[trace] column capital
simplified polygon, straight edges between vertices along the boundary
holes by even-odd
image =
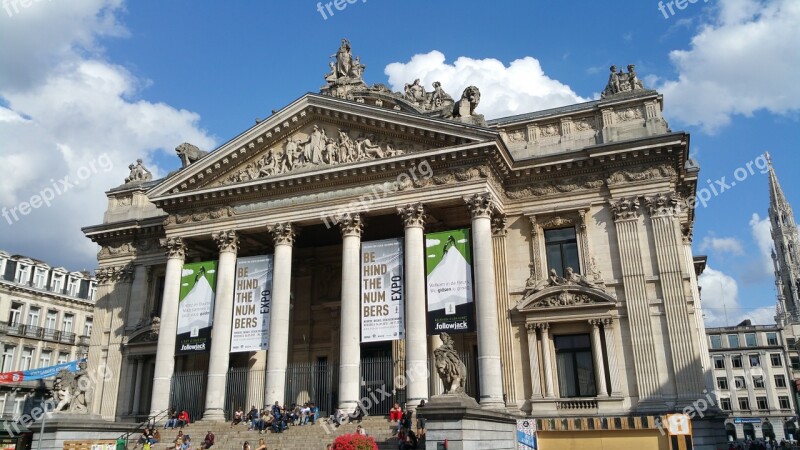
[[[135,270],[133,265],[131,263],[121,266],[116,266],[102,267],[95,270],[95,275],[98,285],[116,283],[132,282],[134,278]]]
[[[419,228],[424,228],[427,216],[425,212],[424,205],[421,203],[411,203],[403,206],[397,207],[397,212],[402,217],[405,228],[410,228],[414,227]]]
[[[594,331],[595,330],[599,329],[599,326],[603,323],[602,319],[589,319],[588,322],[592,327]]]
[[[489,193],[481,193],[479,194],[474,194],[471,196],[464,197],[464,200],[471,213],[473,219],[476,218],[489,218],[491,214],[496,208],[495,201]]]
[[[212,238],[217,244],[219,248],[220,253],[228,252],[231,253],[236,253],[238,249],[239,245],[239,239],[235,230],[226,230],[212,233]]]
[[[268,225],[268,231],[271,235],[275,245],[287,245],[292,246],[296,235],[296,229],[290,222],[286,222],[284,223],[279,223]]]
[[[187,251],[187,247],[182,237],[170,237],[166,238],[160,239],[160,245],[166,249],[166,255],[168,259],[184,259]]]
[[[612,329],[614,326],[614,322],[615,322],[614,318],[608,317],[609,318],[605,318],[601,319],[603,325],[605,329]]]
[[[498,212],[492,215],[491,222],[492,235],[498,237],[502,236],[506,236],[507,232],[507,226],[508,222],[507,217],[504,213]]]
[[[674,192],[666,192],[664,193],[660,193],[650,197],[645,198],[645,203],[650,213],[651,217],[673,216],[679,212],[679,198]]]
[[[525,326],[526,330],[530,332],[535,332],[538,328],[538,324],[534,323],[526,323]]]
[[[549,330],[549,323],[547,322],[541,322],[539,323],[535,323],[534,326],[539,329],[543,331],[545,331]]]
[[[339,219],[340,229],[343,237],[348,236],[358,236],[360,237],[363,231],[363,222],[359,213],[344,213]]]
[[[618,221],[633,220],[639,218],[639,210],[640,202],[637,196],[627,197],[609,200],[613,216],[614,221]]]

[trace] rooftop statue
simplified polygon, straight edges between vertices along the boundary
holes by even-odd
[[[480,90],[474,86],[468,86],[463,92],[460,100],[454,104],[453,117],[463,122],[472,124],[485,126],[485,120],[483,115],[475,114],[475,110],[480,102]]]
[[[180,158],[182,163],[182,169],[188,166],[192,163],[198,160],[204,156],[208,153],[189,143],[183,143],[176,147],[176,152]]]
[[[645,90],[642,82],[635,73],[635,65],[631,64],[627,66],[628,72],[624,73],[621,68],[617,73],[617,68],[614,64],[610,68],[609,80],[606,87],[602,93],[600,98],[605,98],[612,95],[625,92],[630,92],[640,90]]]
[[[132,164],[129,165],[129,169],[130,171],[129,176],[125,178],[125,183],[143,182],[152,181],[152,173],[147,169],[143,165],[143,159],[136,159],[136,165]]]

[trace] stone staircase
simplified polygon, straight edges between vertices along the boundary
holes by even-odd
[[[257,431],[248,431],[246,425],[242,424],[232,427],[229,422],[214,422],[201,420],[183,428],[184,435],[189,435],[194,449],[198,449],[208,431],[212,431],[216,438],[216,444],[212,450],[241,450],[244,442],[249,442],[252,450],[257,450],[259,439],[265,439],[268,450],[324,450],[337,436],[355,432],[358,423],[345,424],[339,427],[330,424],[327,419],[319,419],[315,425],[291,426],[281,434],[265,430],[262,435]],[[392,433],[396,425],[391,423],[384,417],[364,417],[361,424],[376,441],[380,450],[397,450],[397,442]],[[153,450],[172,450],[179,430],[163,429],[163,421],[159,426],[161,441],[153,446]],[[128,449],[133,449],[139,434],[132,436]]]

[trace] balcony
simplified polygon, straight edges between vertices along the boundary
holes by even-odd
[[[0,333],[4,333],[8,335],[43,340],[71,345],[76,345],[76,334],[71,332],[66,332],[53,329],[15,323],[4,323],[0,325]]]
[[[574,400],[562,400],[557,402],[556,405],[557,409],[562,410],[595,410],[598,408],[598,404],[597,400],[593,399],[576,399]]]

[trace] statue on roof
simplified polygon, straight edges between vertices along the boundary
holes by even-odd
[[[142,159],[136,159],[136,165],[132,164],[129,165],[129,169],[130,171],[129,176],[125,178],[125,183],[143,182],[147,182],[152,180],[152,174],[149,170],[144,167]]]
[[[336,77],[348,77],[350,74],[352,59],[351,47],[349,41],[345,38],[343,38],[340,46],[336,53],[330,57],[336,57],[335,68]]]
[[[621,68],[618,72],[615,64],[610,67],[609,79],[606,87],[602,93],[600,98],[605,98],[609,96],[625,92],[631,92],[645,89],[642,82],[638,77],[635,71],[635,65],[631,64],[627,66],[628,71],[626,74]]]

